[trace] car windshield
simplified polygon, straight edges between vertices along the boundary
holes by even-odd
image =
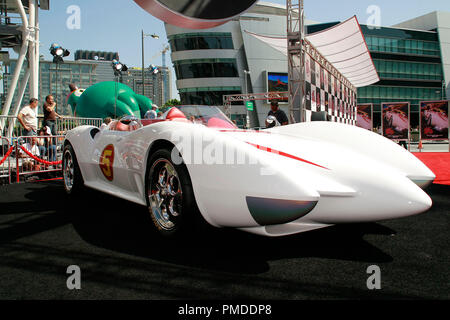
[[[192,121],[195,123],[199,123],[203,124],[208,127],[217,128],[232,129],[236,129],[237,127],[218,107],[214,106],[192,105],[185,106],[177,106],[178,109],[182,111],[185,115],[187,119]]]

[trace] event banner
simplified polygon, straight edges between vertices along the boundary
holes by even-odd
[[[357,105],[357,118],[356,125],[359,127],[372,131],[373,127],[373,104],[359,104],[361,105]]]
[[[409,140],[409,124],[410,106],[409,102],[401,102],[399,103],[382,103],[382,128],[383,136],[390,139],[397,140]]]
[[[448,134],[449,130],[449,101],[427,101],[425,102],[420,102],[420,119],[421,135],[421,139],[426,140],[441,140],[449,138]]]

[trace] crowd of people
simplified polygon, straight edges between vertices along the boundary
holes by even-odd
[[[42,107],[44,118],[42,123],[42,127],[38,128],[37,110],[39,102],[36,98],[30,99],[29,104],[23,107],[19,112],[17,118],[21,126],[21,134],[24,138],[24,143],[20,146],[24,149],[19,149],[18,157],[22,159],[22,171],[39,171],[43,169],[53,169],[61,166],[54,164],[49,165],[38,161],[32,158],[29,154],[33,156],[47,161],[53,163],[57,162],[57,139],[53,137],[57,135],[57,127],[56,122],[57,118],[60,119],[64,118],[56,112],[57,103],[52,95],[48,95]]]

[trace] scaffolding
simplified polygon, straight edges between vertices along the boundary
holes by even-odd
[[[305,86],[304,57],[304,50],[303,46],[304,40],[304,13],[303,0],[287,0],[287,44],[288,66],[288,72],[289,112],[290,123],[303,122],[305,118],[303,108],[305,104],[304,99]]]
[[[48,1],[29,0],[27,9],[21,0],[9,1],[10,10],[19,14],[22,24],[20,29],[21,33],[21,39],[19,56],[17,62],[13,75],[10,89],[6,98],[2,111],[2,116],[8,116],[10,112],[12,101],[18,85],[20,73],[25,63],[25,57],[27,61],[25,75],[19,85],[19,95],[12,112],[11,115],[16,117],[18,113],[28,81],[30,81],[30,96],[38,98],[39,64],[39,7],[48,10]],[[4,119],[0,119],[0,129],[5,130]],[[28,18],[26,11],[28,11]]]

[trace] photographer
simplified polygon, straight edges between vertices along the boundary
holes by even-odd
[[[288,125],[288,121],[289,121],[285,113],[285,112],[280,109],[279,108],[278,101],[274,100],[272,100],[271,103],[271,109],[268,114],[268,117],[271,116],[275,117],[276,119],[282,126],[287,125]],[[272,123],[268,123],[266,120],[266,127],[270,127]]]
[[[43,106],[44,119],[43,126],[47,126],[50,128],[52,135],[57,135],[56,128],[56,118],[60,118],[58,119],[64,118],[56,112],[56,103],[53,96],[52,95],[48,95],[45,100],[45,102]]]

